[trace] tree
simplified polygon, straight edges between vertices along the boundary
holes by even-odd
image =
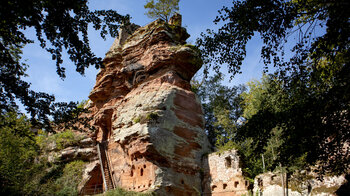
[[[248,84],[249,92],[245,92],[241,95],[243,99],[242,104],[244,123],[241,130],[238,130],[238,137],[244,135],[242,138],[251,142],[247,148],[252,149],[250,154],[245,153],[245,159],[251,160],[258,159],[261,157],[263,165],[258,165],[255,163],[246,164],[246,167],[250,169],[249,171],[255,171],[255,173],[249,173],[254,178],[259,172],[272,171],[279,171],[281,175],[281,183],[284,196],[285,184],[287,183],[284,181],[285,171],[290,172],[305,169],[306,163],[304,159],[306,154],[301,153],[297,156],[293,155],[289,157],[288,162],[281,162],[280,152],[284,149],[286,138],[282,137],[285,130],[284,123],[277,124],[273,123],[269,126],[263,128],[257,127],[260,134],[252,135],[254,131],[251,125],[249,129],[245,125],[249,123],[250,120],[255,120],[259,113],[263,111],[268,111],[272,114],[277,114],[281,113],[289,107],[290,103],[288,98],[288,94],[283,87],[273,75],[264,75],[261,81],[252,80]],[[268,116],[263,116],[264,118],[257,121],[261,124],[269,123],[268,121],[273,119],[265,118]],[[250,134],[243,135],[245,130],[251,130]],[[261,141],[265,141],[264,145],[261,145]]]
[[[203,55],[208,63],[206,70],[212,65],[215,70],[219,70],[219,65],[227,63],[232,77],[239,72],[246,53],[246,44],[254,35],[259,34],[264,44],[261,50],[261,56],[265,64],[266,70],[271,64],[279,69],[281,76],[294,73],[302,74],[307,67],[314,68],[317,66],[319,61],[325,58],[329,59],[333,59],[340,54],[348,54],[348,47],[349,23],[348,19],[350,14],[343,9],[343,7],[350,4],[345,0],[337,1],[311,0],[276,1],[270,0],[256,1],[254,0],[246,0],[242,1],[234,1],[232,7],[224,7],[220,12],[221,14],[214,21],[216,24],[223,23],[217,32],[210,30],[199,39],[197,43],[201,47]],[[293,33],[297,33],[299,38],[292,51],[295,55],[290,59],[285,56],[285,44]],[[327,33],[319,35],[314,32],[322,27]],[[307,60],[311,57],[314,61]],[[336,61],[331,63],[336,66]]]
[[[284,140],[279,151],[279,161],[285,165],[289,165],[292,161],[302,157],[306,152],[305,162],[312,165],[317,163],[321,174],[326,171],[339,174],[348,171],[350,163],[350,150],[347,146],[350,142],[350,89],[350,65],[349,57],[350,13],[343,8],[349,6],[348,1],[299,0],[285,1],[265,0],[260,1],[246,0],[242,1],[234,1],[232,7],[224,7],[214,22],[223,24],[218,31],[208,30],[197,43],[202,51],[202,55],[207,63],[206,72],[212,65],[215,71],[220,71],[220,65],[226,63],[232,78],[239,71],[246,54],[246,43],[255,35],[260,35],[264,45],[261,49],[261,57],[267,70],[272,64],[276,69],[274,75],[282,90],[285,101],[279,111],[273,110],[273,103],[261,109],[246,122],[239,133],[240,137],[251,138],[258,144],[256,150],[261,152],[267,145],[274,127],[282,127],[281,136]],[[298,38],[290,53],[292,57],[286,58],[286,43],[289,37],[296,34]],[[315,33],[317,29],[324,30],[323,34]]]
[[[154,0],[149,0],[151,1],[147,1],[146,6],[145,4],[144,8],[149,10],[145,13],[149,18],[154,19],[160,18],[161,19],[167,22],[172,15],[179,11],[179,5],[178,5],[180,0],[157,0],[155,3]]]
[[[201,84],[197,81],[195,86],[192,83],[192,88],[195,87],[194,91],[199,97],[202,103],[203,109],[204,109],[205,127],[209,140],[212,145],[220,146],[233,139],[235,136],[236,131],[239,125],[239,117],[241,116],[242,112],[240,105],[241,100],[240,94],[245,90],[245,86],[238,86],[230,87],[222,85],[223,78],[221,74],[218,74],[202,81]]]
[[[347,171],[348,165],[344,165],[349,161],[348,152],[346,145],[349,139],[348,130],[349,126],[346,119],[347,112],[337,112],[338,108],[334,104],[340,104],[338,100],[322,97],[309,96],[309,94],[317,94],[316,90],[308,83],[303,87],[299,89],[293,88],[285,88],[280,81],[275,78],[269,78],[268,80],[263,79],[262,83],[256,82],[249,85],[250,89],[249,93],[243,93],[244,100],[243,102],[244,114],[247,114],[245,124],[237,132],[238,138],[250,138],[257,144],[255,157],[262,153],[267,159],[267,167],[273,169],[280,163],[287,168],[290,173],[297,169],[303,169],[307,165],[318,165],[321,172],[329,172],[339,174],[343,173]]]
[[[36,92],[30,89],[30,84],[22,80],[26,70],[29,65],[21,62],[22,48],[27,44],[35,41],[28,39],[23,30],[33,28],[36,32],[37,41],[43,49],[50,53],[54,61],[56,61],[57,73],[61,78],[65,78],[65,69],[62,65],[62,52],[66,51],[70,59],[76,66],[76,71],[83,75],[86,68],[93,64],[97,68],[102,67],[102,61],[100,57],[96,57],[89,46],[88,33],[88,25],[92,24],[93,28],[100,31],[103,38],[109,33],[115,37],[120,23],[127,22],[129,17],[120,15],[116,12],[111,10],[102,10],[90,11],[87,5],[87,0],[75,0],[71,1],[39,0],[28,1],[24,0],[12,0],[10,1],[1,1],[0,6],[0,16],[2,19],[0,23],[0,114],[3,114],[15,107],[17,107],[16,100],[22,103],[27,111],[31,116],[33,125],[40,124],[46,126],[46,129],[50,129],[49,115],[54,115],[56,110],[64,111],[76,105],[75,103],[54,103],[54,96],[41,92]]]
[[[30,124],[28,120],[24,115],[20,116],[15,112],[9,112],[4,115],[0,117],[0,192],[2,195],[6,195],[10,193],[17,195],[23,194],[22,190],[25,182],[27,182],[28,177],[32,175],[34,161],[38,153],[38,147],[35,142],[34,138],[34,134],[30,128]]]

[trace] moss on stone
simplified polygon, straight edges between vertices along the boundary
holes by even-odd
[[[330,187],[324,186],[319,186],[321,187],[317,187],[313,189],[312,190],[312,194],[320,194],[325,193],[330,195],[335,193],[339,188],[339,186],[334,186]]]
[[[159,114],[156,112],[150,112],[146,114],[142,114],[137,117],[134,117],[132,120],[135,124],[138,123],[142,124],[145,123],[157,120],[159,118]]]
[[[171,52],[175,52],[181,48],[183,46],[179,45],[177,45],[169,47],[169,49]]]
[[[188,44],[188,43],[183,46],[188,47],[190,48],[198,53],[198,55],[201,54],[200,50],[197,46],[190,44]]]
[[[135,117],[133,120],[134,123],[139,123],[141,120],[141,118],[139,117]]]
[[[157,120],[159,116],[160,115],[156,112],[150,112],[152,113],[148,113],[146,116],[146,120],[150,120],[149,121],[153,120]]]

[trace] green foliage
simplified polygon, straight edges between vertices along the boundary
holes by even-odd
[[[83,100],[77,104],[77,108],[79,109],[83,109],[85,107],[89,100]]]
[[[192,44],[190,44],[188,43],[183,46],[188,47],[195,51],[196,53],[200,54],[200,49],[196,46]]]
[[[48,137],[45,136],[45,132],[39,131],[39,135],[35,138],[30,126],[29,120],[23,116],[19,116],[16,112],[11,112],[0,116],[0,190],[1,195],[78,195],[77,190],[77,186],[81,179],[83,170],[85,163],[79,160],[67,163],[59,163],[55,164],[49,163],[42,157],[39,157],[39,146],[35,143],[40,141],[39,145],[44,145],[49,140],[56,142],[58,147],[62,149],[65,145],[71,145],[76,139],[72,131],[68,131]]]
[[[238,143],[240,142],[234,142],[231,140],[224,144],[220,146],[216,146],[218,147],[218,153],[221,153],[228,150],[235,149],[237,150],[240,157],[240,168],[242,168],[243,176],[253,185],[255,176],[263,172],[262,165],[262,161],[260,156],[256,156],[255,151],[254,151],[256,146],[253,142],[253,140],[251,139],[246,139],[245,141]]]
[[[50,164],[42,160],[41,160],[40,164],[37,164],[38,166],[31,175],[32,175],[27,182],[22,184],[25,188],[24,195],[63,195],[78,195],[77,187],[80,182],[82,178],[83,170],[86,164],[82,161],[79,160],[66,163]]]
[[[216,75],[200,82],[192,82],[192,87],[200,99],[204,110],[205,125],[205,129],[208,136],[210,142],[214,145],[222,145],[234,138],[236,130],[240,126],[239,119],[241,115],[242,111],[240,107],[241,98],[240,95],[245,89],[243,86],[229,87],[225,86],[221,84],[222,79],[222,75]]]
[[[14,112],[10,112],[0,116],[0,185],[0,191],[1,195],[11,194],[23,194],[23,185],[31,175],[33,171],[34,160],[38,154],[38,146],[35,144],[34,135],[30,128],[30,124],[24,116],[20,116]]]
[[[209,29],[207,34],[202,34],[202,38],[198,40],[197,44],[201,47],[203,55],[213,68],[218,72],[221,64],[227,63],[229,71],[233,76],[238,73],[246,54],[246,44],[254,35],[258,35],[262,39],[264,44],[261,50],[261,56],[267,69],[271,64],[278,68],[282,77],[288,74],[304,72],[306,68],[314,68],[322,58],[333,59],[339,54],[348,53],[349,17],[350,14],[343,9],[343,5],[348,5],[347,1],[343,0],[329,3],[322,0],[294,0],[296,1],[268,0],[259,1],[251,0],[246,0],[242,1],[233,1],[232,7],[225,7],[220,10],[220,14],[214,22],[223,25],[216,31],[210,31]],[[290,35],[294,33],[299,33],[299,38],[292,51],[295,55],[291,58],[285,58],[285,43]],[[313,30],[326,29],[326,34],[314,34]],[[311,56],[315,61],[311,63],[308,59]],[[335,61],[330,64],[337,64]]]
[[[116,188],[116,189],[108,191],[105,193],[103,194],[106,196],[151,196],[155,195],[155,194],[151,192],[143,193],[135,192],[131,191],[127,191],[121,188]]]
[[[195,93],[196,94],[198,94],[198,92],[200,89],[202,85],[202,83],[197,80],[193,78],[192,79],[190,82],[191,86],[191,91]]]
[[[250,119],[254,115],[260,110],[262,110],[268,107],[272,107],[276,111],[280,110],[280,108],[283,103],[283,97],[278,97],[282,94],[278,92],[282,91],[282,89],[278,87],[276,83],[271,76],[266,76],[266,75],[262,78],[261,82],[256,80],[251,81],[246,84],[250,92],[245,92],[241,95],[243,99],[241,103],[243,109],[243,113],[242,117],[246,119]]]
[[[85,163],[81,161],[75,161],[68,163],[48,163],[45,158],[45,152],[40,155],[40,148],[45,150],[49,144],[56,143],[56,150],[62,149],[67,146],[73,144],[80,139],[70,130],[47,137],[47,133],[39,129],[38,136],[34,136],[29,121],[23,116],[19,116],[14,111],[0,116],[0,191],[1,195],[78,195],[77,190],[77,186],[80,181]]]
[[[77,187],[81,180],[82,179],[83,169],[85,167],[85,163],[83,161],[77,160],[79,161],[74,161],[69,163],[64,166],[63,171],[59,172],[63,172],[60,177],[56,179],[53,183],[48,185],[50,192],[54,194],[55,195],[60,195],[64,196],[65,195],[69,195],[73,196],[74,195],[78,195],[77,188]]]
[[[140,117],[137,117],[133,118],[133,120],[134,123],[138,123],[142,120],[141,119]]]
[[[133,118],[132,121],[135,123],[142,123],[140,124],[144,123],[157,121],[156,120],[160,117],[159,116],[158,112],[154,111],[150,112],[149,112]]]
[[[60,150],[68,146],[71,146],[77,143],[81,138],[77,136],[73,132],[72,130],[66,130],[66,131],[59,133],[53,135],[52,138],[55,142],[57,146],[57,149]]]
[[[167,22],[168,22],[169,19],[171,15],[172,15],[176,12],[179,11],[179,5],[178,5],[180,0],[156,0],[156,2],[153,0],[148,0],[145,5],[144,8],[149,10],[145,13],[149,18],[154,19],[155,19],[159,18]]]
[[[350,149],[343,145],[350,142],[349,124],[350,98],[350,55],[349,51],[350,43],[350,13],[343,6],[348,6],[348,2],[344,0],[328,2],[321,0],[300,0],[296,1],[268,0],[258,1],[250,0],[234,1],[231,7],[223,7],[214,23],[222,25],[217,31],[209,31],[197,42],[207,63],[204,73],[208,73],[210,66],[219,73],[221,64],[227,64],[231,77],[240,72],[240,68],[245,57],[247,42],[255,35],[260,36],[263,42],[261,50],[261,57],[265,65],[265,71],[273,65],[276,71],[266,87],[253,86],[255,93],[244,96],[247,101],[243,104],[246,109],[244,113],[246,120],[243,126],[237,132],[237,137],[243,140],[249,138],[254,139],[256,158],[267,150],[272,137],[277,137],[273,131],[275,127],[281,130],[278,137],[281,144],[272,149],[278,149],[276,161],[291,169],[302,162],[313,165],[317,163],[319,167],[319,174],[330,172],[337,174],[346,173],[349,169]],[[285,50],[286,43],[295,32],[299,38],[293,45],[290,53]],[[313,33],[317,31],[325,33]]]
[[[145,119],[149,121],[153,120],[157,120],[159,118],[159,114],[156,112],[151,112],[147,114],[145,118],[147,118]]]
[[[76,103],[54,103],[55,97],[46,93],[30,90],[30,84],[23,80],[27,66],[30,66],[21,62],[22,53],[22,49],[26,44],[34,42],[34,40],[29,39],[24,30],[30,28],[35,29],[37,41],[44,51],[48,52],[56,63],[57,73],[61,78],[65,78],[65,68],[61,66],[63,63],[62,52],[66,51],[70,60],[76,65],[76,71],[84,75],[84,69],[92,65],[98,68],[102,66],[102,59],[94,54],[91,50],[88,38],[88,28],[90,23],[95,30],[100,30],[100,34],[104,38],[108,33],[115,37],[120,23],[127,22],[130,17],[120,15],[116,12],[111,10],[101,10],[91,11],[88,6],[88,0],[81,1],[77,0],[67,1],[43,0],[34,0],[30,1],[22,0],[14,0],[10,1],[2,1],[0,8],[0,48],[0,113],[3,114],[18,106],[15,100],[23,104],[26,110],[31,116],[33,126],[42,126],[47,130],[51,130],[51,124],[50,119],[59,120],[63,120],[59,116],[66,111],[70,112],[72,108],[76,108]],[[65,118],[65,120],[76,119],[74,118]]]
[[[2,182],[8,182],[0,184],[3,186],[0,192],[6,195],[78,195],[77,187],[82,177],[82,174],[85,163],[79,160],[67,163],[61,163],[59,162],[55,164],[47,162],[44,157],[39,157],[38,151],[34,151],[30,148],[34,148],[37,146],[25,146],[24,150],[17,149],[17,153],[11,151],[11,154],[7,154],[7,164],[1,160],[2,163],[0,171],[7,165],[6,171],[12,178],[10,182],[8,177],[5,181],[4,176],[1,171],[1,179],[4,179]],[[26,141],[25,138],[21,138],[21,141],[13,140],[11,141],[19,143]],[[28,160],[28,156],[21,152],[34,154],[29,157],[32,161]],[[12,149],[17,145],[12,144]],[[1,153],[0,160],[3,157]],[[27,161],[23,161],[26,157]]]
[[[249,92],[244,92],[242,95],[243,100],[241,105],[243,109],[244,124],[238,132],[237,137],[251,140],[255,145],[250,147],[253,153],[249,154],[249,159],[255,156],[255,159],[259,159],[260,165],[255,165],[253,164],[249,167],[254,170],[252,167],[263,167],[261,159],[264,157],[264,166],[267,171],[273,171],[278,168],[280,169],[280,163],[287,167],[288,171],[292,172],[299,169],[304,169],[307,163],[305,158],[308,152],[300,151],[296,153],[286,155],[282,152],[288,148],[288,145],[285,133],[288,128],[285,123],[276,123],[274,117],[280,117],[279,115],[290,108],[292,103],[285,90],[275,78],[271,76],[264,76],[261,82],[257,81],[252,81],[248,83]]]
[[[44,134],[38,134],[40,135],[36,136],[36,140],[41,149],[48,150],[47,147],[51,145],[56,145],[55,150],[59,151],[69,146],[72,146],[78,143],[82,138],[76,134],[71,130],[65,130],[67,131],[57,133],[52,135],[48,136]]]

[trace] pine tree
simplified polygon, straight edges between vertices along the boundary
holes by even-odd
[[[144,8],[149,10],[145,13],[149,18],[153,19],[157,19],[159,18],[163,20],[168,21],[170,17],[171,16],[177,12],[179,11],[179,5],[178,5],[180,0],[157,0],[156,2],[153,0],[149,0],[151,1],[147,1],[146,6],[145,4]]]

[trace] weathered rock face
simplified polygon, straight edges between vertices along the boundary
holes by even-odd
[[[239,157],[236,150],[231,150],[220,153],[214,153],[210,154],[205,158],[203,160],[203,169],[204,173],[203,184],[204,189],[203,191],[204,195],[223,196],[233,196],[248,195],[248,189],[249,183],[244,178],[239,163]]]
[[[46,141],[48,142],[42,150],[45,151],[44,155],[50,163],[66,162],[70,162],[75,160],[79,160],[88,161],[88,162],[97,160],[97,154],[96,145],[94,141],[90,138],[85,135],[79,134],[81,135],[76,135],[76,138],[74,138],[75,142],[74,143],[62,145],[59,149],[55,140]]]
[[[92,112],[93,124],[98,129],[92,137],[100,143],[99,151],[101,152],[100,158],[103,172],[102,173],[107,182],[103,185],[108,188],[116,186],[139,192],[153,190],[161,195],[196,195],[198,191],[201,192],[201,163],[202,155],[208,153],[210,146],[203,129],[204,125],[203,112],[199,101],[190,89],[190,80],[202,64],[199,53],[192,45],[187,45],[185,41],[189,36],[184,28],[175,24],[181,24],[181,17],[177,16],[170,24],[158,20],[140,28],[133,26],[122,32],[122,36],[114,43],[104,60],[104,68],[98,73],[95,86],[89,96],[91,102],[89,107]],[[90,171],[90,178],[94,179],[93,175],[101,175]]]

